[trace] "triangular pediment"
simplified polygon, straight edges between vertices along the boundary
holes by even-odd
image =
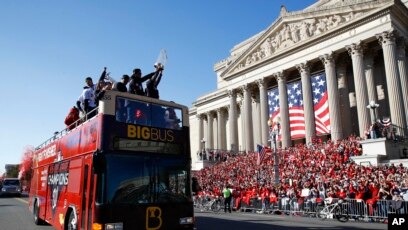
[[[271,58],[285,52],[289,49],[317,38],[340,28],[361,18],[370,13],[389,5],[394,0],[322,0],[300,11],[288,12],[282,7],[281,13],[275,22],[264,31],[262,35],[258,36],[247,49],[224,60],[220,63],[216,64],[218,67],[225,65],[220,76],[224,78],[250,68]]]

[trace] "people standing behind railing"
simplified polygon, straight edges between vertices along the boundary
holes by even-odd
[[[98,112],[94,109],[97,107],[96,102],[95,103],[96,98],[95,94],[96,84],[94,84],[92,78],[88,76],[85,80],[86,84],[87,85],[83,87],[83,91],[78,99],[76,104],[78,109],[83,112],[87,119],[88,119],[94,116]],[[106,76],[106,67],[104,67],[104,69],[98,81],[99,84],[99,82],[104,80]],[[87,114],[91,111],[93,111],[92,114]]]
[[[107,82],[103,80],[101,82],[100,80],[96,88],[95,93],[96,100],[95,101],[97,107],[99,106],[99,102],[103,97],[106,91],[112,89],[112,84],[111,82]]]
[[[72,130],[74,128],[79,125],[80,118],[79,115],[79,111],[74,105],[70,110],[68,115],[66,117],[64,121],[67,127],[65,128],[68,130]]]
[[[77,106],[78,108],[83,114],[87,119],[89,119],[95,115],[96,115],[96,111],[93,111],[96,108],[95,98],[95,94],[94,89],[95,91],[95,85],[94,85],[91,77],[87,77],[85,80],[86,82],[86,86],[84,86],[83,90],[77,101]],[[92,111],[94,112],[90,113]]]
[[[153,76],[146,82],[146,86],[145,93],[146,91],[146,96],[154,98],[159,99],[159,92],[157,88],[160,82],[162,77],[163,67],[160,63],[155,63],[154,67],[156,68],[156,71],[155,71]]]
[[[140,69],[138,68],[137,68],[133,70],[133,73],[130,78],[129,87],[128,92],[133,94],[145,96],[146,95],[143,86],[143,82],[145,82],[147,80],[152,78],[156,73],[157,72],[153,72],[146,75],[142,77],[142,73]]]
[[[127,85],[130,79],[131,78],[127,75],[123,75],[121,79],[121,81],[117,82],[114,83],[112,89],[112,90],[122,92],[127,92]]]
[[[126,111],[127,101],[120,99],[117,98],[116,103],[116,113],[115,111],[116,120],[121,122],[126,121],[126,117],[127,113]],[[112,90],[115,91],[123,92],[127,92],[127,85],[129,81],[129,76],[127,75],[123,75],[121,79],[121,81],[113,83]]]

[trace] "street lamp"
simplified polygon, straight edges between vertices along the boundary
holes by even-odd
[[[379,106],[379,104],[375,103],[375,101],[373,100],[371,101],[370,102],[368,106],[367,104],[367,108],[370,109],[370,114],[372,122],[373,125],[376,121],[376,110]]]
[[[270,143],[270,147],[272,150],[272,143],[273,145],[274,157],[274,161],[275,185],[278,185],[280,180],[279,177],[279,160],[277,150],[277,137],[279,136],[280,122],[280,117],[277,117],[275,122],[270,118],[267,123],[268,123],[269,129],[269,134],[270,140],[269,138]],[[275,128],[274,125],[274,124],[276,124]]]
[[[200,160],[206,159],[207,158],[206,154],[205,145],[205,140],[204,137],[201,141],[202,145],[202,151],[201,149],[202,155],[202,159]]]
[[[204,138],[201,140],[202,144],[202,147],[205,151],[205,139]]]

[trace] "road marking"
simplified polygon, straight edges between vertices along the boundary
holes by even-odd
[[[14,198],[24,203],[28,204],[28,201],[20,198]]]

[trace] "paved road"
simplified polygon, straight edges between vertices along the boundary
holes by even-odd
[[[28,203],[27,198],[0,197],[0,229],[9,230],[47,230],[54,229],[50,226],[37,226],[34,224],[32,216],[28,209]]]
[[[218,213],[206,212],[201,212],[197,209],[195,213],[197,230],[218,229],[248,230],[271,230],[275,229],[286,230],[295,230],[306,229],[310,230],[315,229],[325,229],[330,230],[337,229],[368,229],[372,230],[377,229],[388,229],[386,224],[350,221],[346,223],[342,223],[335,220],[322,220],[315,218],[311,218],[295,216],[277,215],[265,214],[247,213],[237,212],[239,213],[226,214],[222,212]]]
[[[196,226],[197,230],[215,230],[219,229],[224,230],[232,229],[237,230],[271,230],[275,229],[294,230],[306,229],[311,230],[315,229],[332,230],[349,229],[353,230],[362,229],[387,229],[387,224],[382,224],[350,221],[346,223],[342,223],[332,220],[328,220],[322,221],[315,218],[307,218],[294,216],[262,214],[250,213],[234,212],[230,214],[206,212],[202,212],[197,209],[195,214],[196,216]],[[32,216],[27,207],[27,198],[0,197],[0,229],[23,230],[49,230],[54,229],[50,226],[37,226],[33,223]]]

